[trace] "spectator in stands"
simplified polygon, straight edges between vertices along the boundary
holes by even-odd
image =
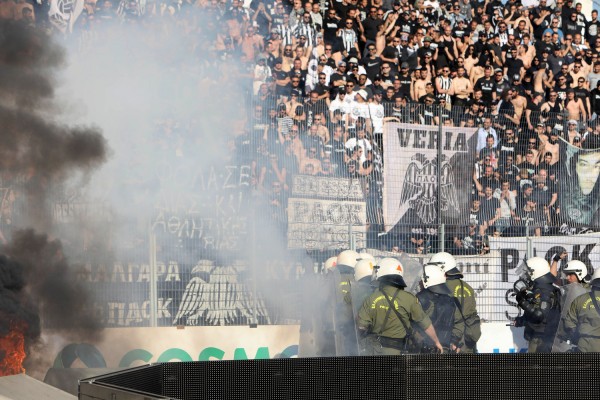
[[[482,217],[485,222],[482,226],[483,226],[485,230],[482,230],[482,234],[486,232],[489,233],[494,233],[496,221],[500,218],[500,202],[498,198],[494,197],[494,189],[487,185],[484,189],[484,197],[481,198],[481,203]]]
[[[494,144],[495,144],[495,140],[492,135],[488,135],[486,139],[486,146],[480,150],[478,157],[479,160],[489,157],[491,166],[495,169],[497,168],[499,156],[498,151]]]
[[[496,131],[492,126],[492,122],[491,118],[487,117],[484,120],[483,125],[477,132],[477,142],[476,151],[478,152],[485,147],[487,138],[490,134],[494,139],[494,147],[498,146],[498,137]]]
[[[525,160],[516,166],[521,170],[525,170],[529,173],[529,177],[533,177],[537,172],[537,168],[535,164],[534,152],[532,149],[528,149],[525,155]],[[533,138],[528,141],[528,147],[534,147],[536,143]]]

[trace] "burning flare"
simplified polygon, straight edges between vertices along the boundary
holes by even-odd
[[[0,376],[4,376],[20,374],[26,372],[22,365],[26,356],[25,349],[25,334],[27,327],[25,322],[12,322],[10,325],[10,331],[4,336],[0,337]]]

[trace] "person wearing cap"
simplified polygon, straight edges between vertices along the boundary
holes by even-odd
[[[340,111],[343,117],[343,121],[346,121],[347,116],[351,111],[351,104],[353,100],[346,101],[346,88],[341,87],[333,90],[333,99],[330,103],[329,108],[330,114],[330,118],[333,122],[335,116],[333,115],[336,110]]]
[[[276,93],[279,97],[285,95],[289,93],[289,85],[291,80],[287,73],[282,69],[282,65],[283,61],[281,57],[278,57],[273,60],[274,67],[272,69],[273,78],[275,79],[276,89]]]
[[[424,61],[428,56],[431,60],[434,51],[431,47],[431,42],[433,41],[432,37],[426,35],[423,39],[423,46],[420,47],[417,51],[418,65],[423,65]]]
[[[406,62],[402,62],[400,66],[400,72],[395,79],[400,82],[400,86],[399,93],[405,97],[409,97],[410,95],[412,81],[412,77],[410,73],[409,64]]]
[[[344,88],[348,81],[347,68],[347,64],[343,61],[338,61],[336,70],[331,74],[330,79],[330,83],[333,88]]]
[[[371,127],[371,119],[369,114],[368,101],[368,93],[363,89],[361,89],[354,93],[354,101],[351,106],[351,111],[349,115],[349,119],[348,123],[351,128],[356,126],[358,124],[358,120],[361,119],[365,122],[367,127]],[[368,145],[364,145],[364,154],[366,155],[367,150],[371,150],[369,142]],[[361,145],[365,144],[361,142]]]
[[[591,278],[591,288],[590,292],[582,294],[577,297],[572,301],[562,322],[566,338],[570,340],[573,344],[577,345],[579,351],[584,352],[600,352],[600,268],[596,268]]]

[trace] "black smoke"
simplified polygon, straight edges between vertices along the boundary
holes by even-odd
[[[65,51],[43,31],[17,22],[0,20],[0,143],[0,185],[6,193],[11,193],[19,211],[18,215],[2,213],[0,226],[6,239],[0,255],[0,333],[6,333],[12,322],[23,321],[27,323],[26,344],[31,346],[41,335],[41,326],[49,326],[60,332],[68,332],[69,336],[84,335],[91,340],[100,330],[99,324],[85,310],[90,304],[86,291],[75,282],[74,275],[63,250],[63,246],[53,231],[49,198],[74,174],[87,174],[104,162],[107,156],[107,146],[99,127],[71,126],[67,113],[55,99],[58,72],[65,67]]]

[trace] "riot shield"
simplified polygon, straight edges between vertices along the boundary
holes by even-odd
[[[562,293],[561,300],[561,318],[553,344],[552,352],[566,352],[573,351],[576,346],[572,343],[570,341],[564,327],[564,319],[570,308],[571,304],[575,298],[590,291],[579,283],[571,283],[563,286],[561,289]]]
[[[348,271],[339,271],[336,267],[336,273],[332,274],[333,292],[334,290],[333,311],[331,317],[334,331],[335,351],[335,356],[351,356],[358,355],[357,337],[352,306],[351,284],[353,281],[353,275]]]
[[[324,357],[357,355],[357,346],[356,333],[352,314],[350,288],[350,274],[341,274],[337,267],[329,270],[327,274],[320,277],[318,288],[312,287],[303,289],[304,297],[304,313],[301,321],[299,355],[301,357]]]
[[[421,275],[423,271],[423,267],[420,262],[416,259],[409,257],[407,254],[403,253],[398,258],[402,265],[404,269],[403,278],[407,286],[406,290],[414,294],[418,293],[420,290],[419,284],[421,279]]]
[[[362,342],[361,334],[357,324],[357,317],[360,310],[365,301],[373,292],[375,288],[369,280],[369,279],[363,280],[358,282],[352,281],[350,287],[351,303],[356,341],[357,349],[355,354],[364,355],[364,345]]]
[[[305,286],[301,291],[302,295],[301,320],[298,357],[316,357],[335,356],[335,351],[334,328],[332,318],[335,301],[334,280],[337,279],[333,276],[334,272],[330,272],[326,275],[317,275],[312,279],[304,281]]]

